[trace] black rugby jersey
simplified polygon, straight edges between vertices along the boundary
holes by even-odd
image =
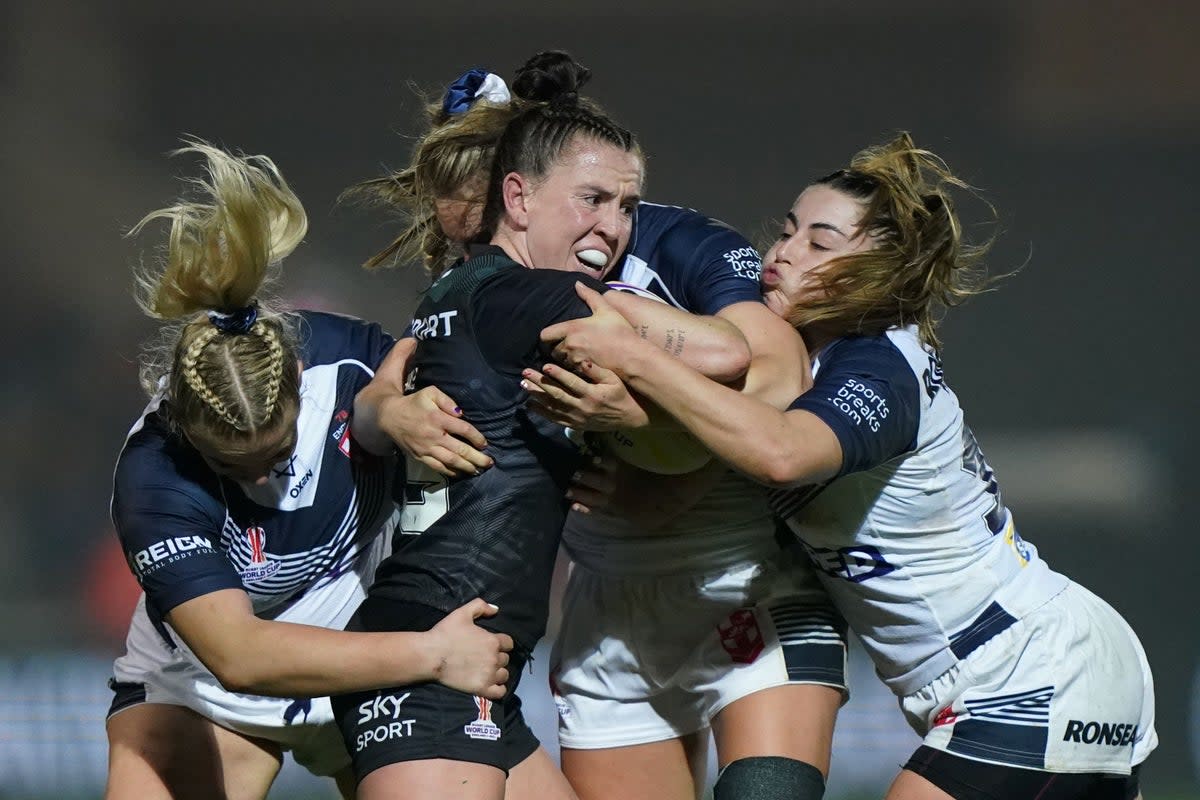
[[[289,458],[273,466],[267,485],[256,486],[217,476],[181,435],[172,430],[161,395],[153,400],[129,434],[115,469],[112,517],[130,566],[145,592],[148,614],[170,644],[162,619],[175,606],[206,593],[228,588],[245,589],[259,617],[273,617],[307,590],[352,569],[394,511],[390,485],[394,464],[352,448],[349,429],[355,394],[367,384],[395,341],[377,325],[348,317],[316,312],[298,312],[302,374],[297,446]]]
[[[620,281],[651,291],[675,307],[697,314],[712,315],[737,302],[761,302],[760,280],[761,258],[752,244],[737,231],[724,223],[687,208],[643,202],[637,208],[634,229],[620,272]]]
[[[564,496],[581,456],[560,427],[526,410],[526,394],[519,384],[524,367],[540,368],[548,357],[538,338],[547,325],[591,314],[574,289],[577,281],[603,292],[606,286],[580,273],[524,268],[495,247],[477,249],[469,260],[459,262],[434,283],[417,309],[412,329],[419,342],[412,360],[406,388],[410,392],[433,384],[456,400],[467,420],[486,437],[494,466],[477,476],[450,481],[409,458],[402,529],[414,536],[380,566],[370,595],[431,606],[447,613],[478,596],[501,607],[498,615],[480,622],[488,628],[510,634],[524,648],[530,649],[545,631],[550,580],[568,503]]]

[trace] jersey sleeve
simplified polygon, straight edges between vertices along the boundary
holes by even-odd
[[[128,563],[145,592],[151,617],[161,620],[170,610],[188,600],[221,589],[244,588],[240,577],[219,546],[225,518],[225,508],[200,486],[180,473],[163,453],[127,448],[117,467],[112,508],[114,524]]]
[[[800,409],[813,413],[833,430],[842,448],[843,461],[839,476],[870,469],[910,450],[915,446],[920,418],[920,387],[911,367],[900,351],[885,338],[864,338],[844,339],[834,344],[821,358],[821,365],[812,388],[793,402],[787,410]]]
[[[301,329],[301,357],[306,366],[315,366],[350,359],[358,360],[372,370],[376,370],[395,344],[395,339],[378,324],[349,316],[321,312],[305,311],[300,314],[304,324]]]
[[[549,357],[549,350],[542,347],[539,334],[543,328],[564,321],[590,316],[591,310],[574,289],[577,281],[601,293],[607,292],[609,287],[594,278],[580,273],[553,270],[531,269],[527,270],[510,270],[482,283],[475,293],[473,318],[478,346],[487,361],[499,372],[518,375],[525,367],[540,367]]]
[[[664,270],[679,271],[687,277],[682,286],[683,301],[687,310],[701,315],[713,315],[729,305],[740,302],[761,302],[760,278],[761,258],[752,244],[737,231],[711,219],[705,219],[703,223],[679,224],[665,232],[659,242],[657,258]]]

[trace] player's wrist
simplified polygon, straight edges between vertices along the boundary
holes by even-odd
[[[416,680],[407,680],[403,682],[419,682],[440,681],[446,658],[444,638],[438,635],[434,630],[409,634],[410,639],[406,643],[411,654],[415,654],[415,660]]]

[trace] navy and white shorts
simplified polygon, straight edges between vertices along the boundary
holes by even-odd
[[[1082,586],[1071,582],[1059,595],[999,633],[925,687],[899,700],[902,710],[927,747],[980,762],[1057,773],[1129,775],[1132,767],[1143,762],[1157,744],[1152,676],[1143,650],[1134,632],[1115,610]]]
[[[846,627],[821,586],[807,558],[797,550],[785,550],[769,561],[746,562],[701,575],[602,575],[575,563],[567,586],[561,630],[552,655],[551,687],[559,713],[559,738],[562,748],[596,749],[636,745],[681,737],[704,729],[725,706],[758,691],[794,683],[833,686],[846,696]]]
[[[115,695],[108,716],[145,703],[183,706],[222,727],[249,736],[265,739],[292,753],[295,760],[316,775],[333,775],[349,766],[349,761],[327,697],[289,699],[236,693],[226,690],[176,634],[174,648],[166,643],[147,615],[143,594],[134,612],[126,644],[127,652],[115,661],[111,683]],[[342,629],[367,595],[365,584],[389,549],[390,530],[378,537],[358,568],[315,586],[273,618],[278,621]]]

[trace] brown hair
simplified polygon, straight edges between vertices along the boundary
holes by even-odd
[[[495,230],[504,209],[502,183],[505,176],[516,171],[536,181],[546,175],[575,137],[581,136],[612,145],[626,152],[641,154],[640,146],[632,133],[614,122],[597,104],[579,95],[579,91],[590,77],[591,72],[560,51],[550,51],[533,56],[519,71],[514,81],[514,92],[529,102],[511,120],[496,145],[482,223],[481,239],[489,237]]]
[[[970,190],[969,186],[951,173],[944,161],[930,151],[917,148],[908,133],[902,133],[886,144],[862,150],[854,156],[849,166],[815,181],[815,185],[826,185],[858,201],[863,208],[858,231],[874,240],[874,248],[834,259],[818,271],[825,296],[796,305],[788,312],[788,321],[798,328],[816,325],[845,334],[875,334],[894,326],[917,325],[922,342],[936,349],[941,346],[936,331],[942,309],[956,305],[981,291],[988,282],[980,266],[992,240],[976,245],[963,242],[961,225],[949,193],[952,188]]]
[[[381,177],[359,183],[343,192],[342,199],[353,199],[369,206],[381,206],[396,211],[404,222],[402,231],[391,244],[369,258],[363,265],[369,269],[419,261],[435,279],[455,259],[452,244],[439,225],[434,205],[438,199],[450,197],[474,180],[484,183],[489,175],[496,144],[508,123],[517,114],[518,102],[498,105],[485,101],[478,101],[464,113],[452,116],[445,113],[440,102],[426,106],[429,130],[415,145],[410,166]],[[482,194],[473,201],[482,207],[485,198]]]
[[[506,175],[517,161],[534,176],[543,175],[548,165],[561,155],[562,146],[577,133],[595,136],[630,151],[638,147],[631,134],[608,119],[597,105],[579,97],[578,92],[590,77],[590,71],[561,51],[546,51],[531,57],[516,73],[512,87],[513,100],[499,105],[480,98],[465,113],[447,114],[441,100],[425,105],[429,129],[416,143],[409,167],[351,186],[341,197],[397,211],[405,225],[394,241],[365,262],[367,269],[420,260],[435,280],[457,255],[453,242],[440,227],[435,207],[438,200],[455,198],[479,207],[489,206],[489,184],[498,165],[496,154],[507,131],[508,146],[526,153],[505,155]],[[484,211],[483,238],[490,234],[500,210]],[[477,194],[471,190],[473,181],[481,186]],[[525,122],[509,130],[519,117]]]
[[[169,321],[157,346],[150,346],[143,361],[142,382],[152,394],[160,390],[166,372],[166,399],[171,419],[189,438],[233,456],[257,450],[260,435],[271,431],[299,410],[299,390],[294,327],[288,316],[273,310],[257,298],[273,267],[297,246],[307,231],[306,215],[300,203],[271,160],[264,156],[232,155],[197,139],[173,154],[196,153],[205,158],[205,177],[191,182],[206,196],[203,201],[185,201],[147,214],[128,234],[135,235],[154,219],[170,219],[171,226],[165,258],[152,268],[139,270],[136,276],[137,302],[150,317]]]

